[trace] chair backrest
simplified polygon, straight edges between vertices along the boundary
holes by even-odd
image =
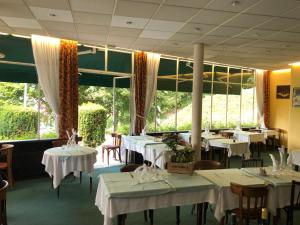
[[[241,166],[242,168],[253,167],[263,167],[264,165],[263,159],[261,158],[253,158],[249,159],[242,159],[242,166]]]
[[[53,140],[52,142],[52,146],[55,147],[59,147],[63,145],[66,145],[68,141],[67,139],[60,139],[56,140]]]
[[[8,167],[11,167],[12,163],[12,154],[14,147],[14,145],[12,144],[2,144],[0,150],[1,155],[5,156],[6,158],[6,160]]]
[[[121,145],[122,135],[117,133],[112,133],[111,135],[113,139],[113,145],[118,146],[120,147]]]
[[[209,170],[218,169],[222,169],[224,168],[220,162],[212,160],[200,160],[196,162],[195,161],[194,169],[197,170]]]
[[[233,137],[234,133],[230,132],[222,131],[221,134],[223,137],[228,138],[229,138],[229,139]]]
[[[132,172],[139,167],[143,165],[141,164],[130,164],[126,165],[120,168],[120,172]]]
[[[268,190],[266,185],[258,186],[246,186],[234,183],[231,183],[231,192],[239,196],[239,214],[238,212],[239,221],[254,219],[260,219],[261,217],[262,209],[267,207]]]
[[[291,193],[290,202],[290,207],[293,209],[291,210],[296,209],[300,209],[300,182],[298,181],[293,180],[292,183]]]

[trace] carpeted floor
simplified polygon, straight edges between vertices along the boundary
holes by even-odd
[[[64,180],[61,186],[61,192],[60,199],[57,199],[56,194],[52,187],[50,178],[44,178],[17,182],[15,187],[8,192],[7,201],[7,213],[9,225],[86,225],[103,225],[103,217],[94,203],[98,182],[98,174],[115,172],[119,171],[120,166],[114,166],[112,167],[102,168],[96,169],[93,181],[93,194],[89,195],[89,179],[84,175],[83,182],[80,186],[78,179],[74,180],[73,177],[69,177]],[[159,225],[175,225],[175,207],[172,208],[158,209],[154,211],[154,224]],[[182,207],[181,220],[181,225],[190,225],[195,224],[196,216],[190,214],[191,206]],[[143,218],[143,212],[128,214],[126,225],[136,225],[147,224]],[[207,225],[217,225],[218,223],[210,212],[208,215]],[[240,158],[232,158],[231,167],[240,167]],[[300,215],[296,212],[295,225],[300,224]],[[285,213],[282,211],[282,217],[279,224],[285,224]],[[270,164],[269,156],[264,154],[266,165]]]

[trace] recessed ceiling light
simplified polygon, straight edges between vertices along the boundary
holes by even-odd
[[[238,1],[232,1],[231,4],[234,8],[236,6],[239,5],[240,2]]]
[[[196,32],[200,32],[201,30],[201,28],[197,27],[195,27],[194,30]]]
[[[57,15],[53,13],[49,13],[49,16],[54,17],[58,16]]]
[[[126,21],[126,24],[130,25],[134,23],[131,21]]]

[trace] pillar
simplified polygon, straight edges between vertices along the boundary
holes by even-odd
[[[191,139],[192,147],[195,151],[195,159],[196,161],[201,159],[201,134],[202,128],[201,130],[202,114],[202,103],[203,81],[204,59],[204,47],[203,43],[195,43],[194,46],[194,53],[193,76],[193,81],[192,104],[192,135]]]

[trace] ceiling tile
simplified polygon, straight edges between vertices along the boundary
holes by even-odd
[[[14,28],[14,33],[22,35],[29,35],[29,36],[33,34],[40,35],[47,35],[47,32],[43,30],[39,29],[34,29],[18,28]]]
[[[135,45],[153,46],[155,46],[159,45],[165,41],[165,40],[154,39],[148,38],[138,38],[135,43]]]
[[[154,19],[164,20],[175,21],[186,21],[189,19],[198,12],[198,9],[193,8],[170,6],[165,5],[161,7],[158,12],[154,17]]]
[[[118,16],[114,16],[112,17],[111,26],[117,27],[134,28],[139,29],[143,29],[149,20],[150,19],[142,18],[130,17]]]
[[[84,24],[101,25],[107,25],[107,26],[111,24],[111,20],[112,16],[111,15],[103,14],[99,14],[89,13],[73,11],[72,12],[75,24],[76,23]]]
[[[171,40],[179,41],[190,42],[194,41],[200,38],[201,36],[202,35],[192,34],[181,33],[177,33],[173,35],[170,39]]]
[[[24,4],[23,0],[0,0],[0,3],[7,3],[20,4]]]
[[[28,5],[29,6],[41,7],[45,8],[60,9],[66,10],[70,10],[70,9],[69,5],[68,0],[25,0],[25,1]]]
[[[76,33],[70,32],[57,31],[49,30],[48,32],[50,36],[59,38],[63,38],[67,39],[76,40],[78,39]]]
[[[237,37],[239,37],[253,39],[258,39],[272,35],[272,34],[277,31],[274,31],[266,30],[256,29],[252,29],[248,31],[243,33]]]
[[[142,2],[151,3],[155,3],[159,4],[163,1],[161,0],[131,0],[129,1]]]
[[[137,39],[134,37],[129,37],[119,36],[113,35],[109,35],[108,40],[109,43],[124,43],[131,44]]]
[[[39,21],[39,22],[44,29],[49,30],[64,31],[67,32],[76,32],[75,27],[73,23],[62,22],[46,21]]]
[[[111,35],[115,35],[129,37],[138,37],[140,34],[142,30],[142,29],[125,28],[117,27],[110,27],[109,34]]]
[[[40,25],[37,21],[38,20],[32,19],[24,18],[8,17],[0,16],[0,20],[1,18],[8,26],[12,27],[27,28],[38,29],[42,29]]]
[[[70,10],[65,10],[55,9],[36,7],[30,7],[30,8],[34,15],[38,20],[56,21],[63,22],[73,22],[73,18]]]
[[[264,38],[264,39],[269,40],[279,41],[290,42],[300,42],[300,33],[284,32],[276,32],[278,33],[274,33],[274,35]]]
[[[132,17],[147,18],[153,17],[152,16],[157,9],[159,5],[158,4],[146,3],[137,2],[129,1],[124,1],[120,0],[122,1],[118,1],[115,13],[115,15]]]
[[[299,7],[297,7],[293,9],[282,15],[284,17],[299,19],[300,19],[300,16],[299,9],[300,11]]]
[[[179,30],[184,24],[183,22],[164,21],[162,20],[150,20],[150,22],[146,25],[145,29],[150,30],[164,31],[175,32]]]
[[[229,19],[235,15],[235,13],[231,12],[218,11],[210,10],[201,10],[198,15],[194,17],[191,21],[192,22],[198,23],[211,24],[218,25],[224,22]]]
[[[153,51],[154,47],[153,46],[139,45],[132,45],[131,48],[135,50],[146,51]]]
[[[82,33],[78,33],[78,38],[81,40],[88,41],[92,41],[100,44],[100,43],[104,44],[106,41],[107,35],[91,34]]]
[[[163,43],[163,46],[176,47],[191,47],[192,45],[192,43],[190,42],[185,42],[170,40],[166,41]]]
[[[262,23],[267,21],[268,20],[272,19],[273,18],[268,16],[254,15],[246,14],[242,14],[234,18],[225,24],[226,26],[230,26],[241,27],[250,28],[258,25]]]
[[[141,38],[146,38],[157,39],[161,39],[166,40],[170,38],[174,33],[175,32],[169,32],[157,31],[147,30],[143,30],[141,34],[140,35]]]
[[[107,35],[108,33],[109,27],[105,26],[94,25],[80,24],[76,24],[76,28],[78,33],[96,34],[103,35]]]
[[[234,12],[240,12],[259,2],[261,0],[251,0],[235,1],[237,2],[235,6],[233,6],[233,1],[231,0],[215,0],[213,1],[205,7],[206,9],[217,10],[227,11]]]
[[[22,4],[3,3],[2,4],[1,2],[0,12],[0,16],[14,17],[25,18],[33,18],[33,17],[30,10],[28,9],[24,3]]]
[[[222,26],[218,28],[209,33],[209,35],[220,36],[227,36],[227,37],[236,35],[246,30],[245,29],[245,28],[232,27],[226,26]]]
[[[1,26],[0,24],[0,32],[7,33],[12,33],[13,30],[7,26]]]
[[[4,22],[0,19],[0,26],[7,26]]]
[[[254,14],[266,15],[275,16],[279,16],[285,13],[289,10],[293,9],[298,6],[300,6],[300,1],[290,0],[283,0],[285,1],[279,0],[262,0],[264,1],[260,1],[260,3],[247,11],[247,13]]]
[[[227,40],[221,44],[223,45],[227,45],[236,46],[243,45],[245,44],[253,41],[252,39],[240,38],[230,38],[232,39]]]
[[[204,34],[208,32],[217,26],[215,25],[202,24],[192,23],[187,23],[184,27],[179,30],[179,32],[183,33],[196,34],[196,35],[200,34]]]
[[[209,35],[205,36],[201,38],[198,40],[196,40],[205,44],[212,45],[217,44],[224,41],[225,39],[226,41],[226,38],[218,36],[214,36]]]
[[[258,27],[259,29],[274,30],[278,30],[276,31],[287,29],[289,28],[297,25],[300,24],[300,20],[295,19],[283,18],[275,18],[271,20],[270,21],[259,26]]]
[[[77,11],[89,12],[103,14],[112,14],[114,6],[114,2],[116,1],[108,0],[69,0],[71,5],[72,10]]]
[[[198,8],[203,8],[207,3],[211,1],[212,0],[187,0],[181,1],[183,0],[166,0],[165,3],[167,5],[181,6],[185,7]]]
[[[300,33],[300,24],[298,25],[284,30],[287,31]]]

